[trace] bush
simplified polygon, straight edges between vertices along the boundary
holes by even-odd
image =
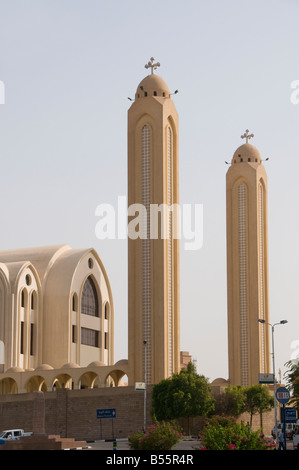
[[[266,438],[261,431],[254,431],[247,425],[243,422],[237,423],[234,418],[226,417],[214,417],[208,421],[200,435],[201,440],[203,445],[202,450],[272,450],[276,447],[273,441]]]
[[[130,448],[136,450],[170,450],[175,444],[179,442],[182,436],[181,430],[177,426],[172,423],[167,422],[163,422],[154,424],[148,427],[144,433],[139,431],[132,436],[128,437]]]

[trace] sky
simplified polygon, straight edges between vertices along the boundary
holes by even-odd
[[[299,132],[299,94],[295,94],[299,83],[299,0],[153,0],[146,2],[139,0],[0,0],[0,84],[4,85],[5,104],[0,104],[0,250],[68,243],[73,248],[96,248],[106,268],[113,292],[115,315],[115,362],[127,357],[127,241],[122,239],[99,240],[96,235],[96,208],[101,204],[111,204],[117,208],[118,197],[127,195],[127,114],[138,85],[148,73],[144,66],[152,56],[162,64],[157,72],[167,83],[170,91],[180,90],[173,98],[180,119],[179,140],[180,204],[200,204],[203,208],[203,245],[197,251],[187,251],[181,243],[180,264],[181,289],[180,293],[181,351],[188,351],[196,362],[198,372],[211,380],[228,377],[226,271],[226,163],[243,142],[240,137],[247,128],[255,135],[251,142],[260,150],[268,176],[269,272],[270,323],[276,323],[285,318],[289,323],[275,327],[275,374],[285,371],[285,363],[299,354],[299,218],[298,214]]]

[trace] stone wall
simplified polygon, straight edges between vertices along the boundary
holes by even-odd
[[[16,428],[21,428],[28,432],[54,434],[63,437],[72,437],[78,440],[94,440],[120,438],[125,438],[137,431],[143,429],[144,419],[144,393],[140,391],[135,391],[134,387],[114,387],[112,388],[105,388],[78,390],[60,389],[50,392],[35,392],[27,394],[10,395],[0,396],[0,430]],[[186,434],[190,428],[190,434],[197,435],[203,424],[203,418],[190,418],[190,427],[187,419],[180,420],[179,424],[183,427]],[[271,435],[271,431],[274,421],[274,411],[263,415],[263,427],[266,435]],[[111,409],[116,408],[116,419],[97,419],[97,409]],[[147,424],[151,424],[151,387],[148,387],[147,400]],[[257,414],[253,420],[253,429],[257,430],[260,426],[260,419]],[[250,421],[249,415],[242,415],[239,419]]]
[[[121,438],[125,438],[129,435],[143,428],[144,420],[144,395],[142,391],[135,391],[134,387],[112,387],[114,388],[91,389],[80,390],[58,389],[52,392],[36,392],[28,394],[8,395],[0,397],[0,430],[17,428],[21,428],[28,432],[42,433],[42,429],[46,434],[54,434],[63,437],[73,437],[79,440],[91,440]],[[97,419],[97,409],[111,409],[116,408],[116,419]],[[151,400],[150,387],[148,387],[147,400],[147,424],[151,424]]]

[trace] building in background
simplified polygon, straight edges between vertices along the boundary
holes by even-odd
[[[226,178],[227,222],[227,287],[228,309],[228,340],[229,382],[233,385],[247,386],[258,383],[258,373],[270,373],[270,361],[269,338],[267,326],[259,323],[258,318],[269,322],[268,291],[268,250],[267,227],[267,177],[260,153],[249,141],[253,135],[247,131],[241,138],[246,138],[246,143],[240,146],[234,153]]]

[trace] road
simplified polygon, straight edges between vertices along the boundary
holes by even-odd
[[[194,450],[200,446],[200,442],[195,439],[190,440],[182,440],[177,444],[176,444],[172,450],[184,450],[182,451]],[[109,441],[108,442],[102,441],[96,441],[94,442],[88,442],[87,444],[90,450],[113,450],[113,442]],[[118,440],[116,444],[117,446],[117,450],[130,450],[130,448],[127,440]]]
[[[171,450],[190,451],[195,450],[200,447],[200,442],[195,439],[185,439],[187,440],[182,440]],[[106,441],[97,441],[93,442],[88,442],[89,450],[102,450],[109,451],[113,450],[113,442],[109,441],[105,442]],[[130,448],[127,440],[118,440],[116,444],[117,446],[116,450],[120,450],[121,451],[126,450],[130,450]],[[287,450],[293,450],[293,444],[292,440],[287,440]]]

